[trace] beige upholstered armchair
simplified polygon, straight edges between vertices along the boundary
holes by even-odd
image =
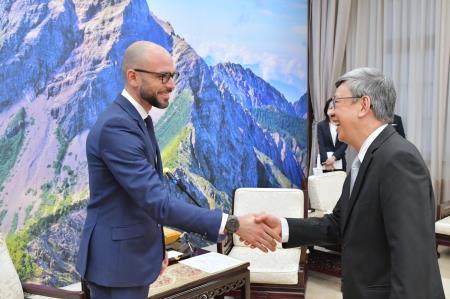
[[[297,248],[285,249],[279,244],[275,252],[264,253],[257,249],[252,249],[246,246],[240,241],[238,235],[229,236],[222,242],[218,244],[218,252],[226,254],[237,259],[250,262],[251,298],[303,298],[306,282],[306,248]],[[258,213],[265,212],[279,217],[298,218],[304,218],[304,201],[303,192],[298,189],[276,188],[241,188],[236,190],[234,197],[233,210],[233,214],[238,216],[250,213]]]
[[[20,281],[9,254],[5,241],[2,235],[0,235],[0,298],[17,299],[24,299],[24,293],[46,296],[52,298],[81,299],[88,299],[83,291],[69,291],[36,284],[22,283]]]
[[[337,202],[341,194],[344,181],[346,177],[346,173],[343,171],[337,171],[316,175],[308,176],[308,194],[310,202],[310,208],[315,210],[314,214],[310,214],[310,216],[323,216],[324,213],[330,213],[333,209]]]
[[[450,202],[446,202],[439,205],[438,208],[437,220],[435,224],[436,241],[437,245],[449,246],[450,248]]]
[[[308,176],[308,195],[310,203],[310,208],[315,210],[308,214],[308,217],[323,217],[325,213],[331,213],[340,197],[346,176],[345,171],[335,171],[316,175]],[[340,276],[340,268],[330,267],[331,263],[327,260],[340,260],[340,255],[341,249],[340,245],[329,245],[325,246],[310,246],[309,263],[310,269],[331,275]]]

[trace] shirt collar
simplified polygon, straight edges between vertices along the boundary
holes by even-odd
[[[372,132],[363,143],[358,153],[358,157],[361,163],[362,163],[363,160],[368,149],[373,142],[384,129],[387,125],[388,124],[383,124],[385,125],[382,125]]]
[[[144,120],[149,116],[149,112],[148,114],[143,107],[130,95],[126,89],[123,89],[122,93],[120,94],[128,100],[130,101],[130,102],[135,108],[138,112],[139,114],[142,118]]]

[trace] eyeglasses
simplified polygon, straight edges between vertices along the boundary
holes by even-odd
[[[334,96],[330,98],[332,99],[330,100],[332,100],[330,104],[331,104],[331,105],[334,110],[336,106],[336,102],[337,103],[341,100],[349,99],[353,99],[357,98],[358,99],[362,97],[338,97]]]
[[[161,80],[162,84],[166,84],[171,78],[175,81],[179,76],[179,72],[176,71],[172,73],[168,72],[154,72],[141,69],[134,69],[134,71],[139,72],[151,74],[158,76]]]

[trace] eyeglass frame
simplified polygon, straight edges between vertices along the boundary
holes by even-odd
[[[362,96],[354,97],[338,97],[334,96],[332,97],[331,98],[331,103],[330,103],[332,108],[335,109],[336,105],[339,101],[336,100],[349,99],[358,99],[362,98]]]
[[[162,85],[163,84],[167,84],[171,78],[175,81],[179,76],[181,74],[177,71],[173,72],[174,73],[168,72],[157,72],[149,71],[141,69],[133,69],[134,71],[139,72],[146,73],[154,75],[156,75],[161,78]]]

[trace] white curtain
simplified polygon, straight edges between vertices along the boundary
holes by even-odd
[[[339,11],[336,20],[336,26],[349,29],[344,33],[336,31],[328,34],[335,34],[334,40],[346,39],[343,65],[338,75],[356,67],[369,66],[378,68],[394,80],[397,91],[396,113],[402,117],[407,139],[417,146],[429,168],[438,204],[450,200],[450,95],[449,91],[450,81],[450,0],[351,0],[349,6],[348,1],[329,1],[311,0],[311,9],[320,4],[332,8],[342,5],[348,6],[349,13],[340,18]],[[316,17],[321,20],[330,17],[326,14],[317,14],[311,13],[312,24],[317,23]],[[315,35],[314,26],[311,26],[311,45],[315,44],[314,40],[322,37]],[[324,100],[312,95],[317,91],[311,88],[312,101],[321,101],[323,106]],[[319,113],[320,102],[313,105],[314,114]],[[349,15],[350,22],[342,25],[337,24]],[[322,68],[311,61],[310,67],[314,70]],[[324,57],[334,54],[330,49],[325,49]],[[335,78],[330,76],[328,85],[332,86]],[[313,135],[313,144],[318,143]],[[310,80],[315,81],[314,75]]]
[[[344,58],[350,13],[350,8],[351,0],[316,0],[310,2],[309,51],[309,71],[310,93],[312,104],[312,109],[314,114],[312,128],[312,143],[310,159],[310,174],[315,166],[318,152],[316,124],[325,118],[323,111],[326,100],[330,97],[334,95],[334,81],[341,75],[344,62]]]

